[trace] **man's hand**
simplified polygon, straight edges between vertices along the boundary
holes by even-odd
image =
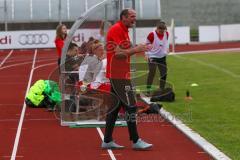
[[[135,47],[133,49],[135,53],[144,53],[148,51],[152,48],[152,45],[150,44],[140,44]]]
[[[122,59],[126,59],[128,55],[129,56],[136,54],[143,53],[143,54],[147,51],[149,51],[152,47],[152,45],[150,44],[140,44],[132,48],[126,49],[121,49],[120,47],[116,47],[115,51],[117,58]]]
[[[149,51],[153,48],[153,44],[149,43],[146,43],[147,47],[148,47],[148,51]]]
[[[126,59],[127,58],[127,54],[126,53],[125,54],[126,50],[122,49],[118,46],[115,48],[115,52],[116,58],[121,59]]]
[[[149,59],[147,55],[145,55],[144,58],[144,60],[148,61],[148,59]]]

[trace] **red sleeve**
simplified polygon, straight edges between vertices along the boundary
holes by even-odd
[[[55,44],[57,51],[58,57],[61,58],[62,49],[64,45],[64,41],[63,40],[58,38],[58,39],[55,40]]]
[[[154,35],[152,31],[147,37],[148,41],[149,40],[152,44],[154,40]]]
[[[167,39],[169,38],[169,33],[167,32],[166,31]]]

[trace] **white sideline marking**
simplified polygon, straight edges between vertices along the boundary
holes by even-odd
[[[162,116],[169,121],[184,134],[194,142],[206,152],[214,158],[214,159],[219,160],[231,160],[230,158],[205,139],[198,134],[198,133],[194,131],[186,125],[180,120],[176,117],[174,116],[169,112],[162,108],[160,111],[160,115]],[[146,101],[148,104],[151,103],[150,100],[150,98],[144,97],[141,98]]]
[[[234,73],[224,68],[222,68],[218,66],[211,63],[207,63],[196,59],[193,60],[193,59],[190,60],[198,63],[199,63],[199,64],[207,66],[215,69],[222,72],[227,74],[233,77],[234,78],[240,78],[240,75]]]
[[[112,160],[116,160],[116,159],[112,151],[113,150],[108,149],[108,151],[107,149],[108,153]],[[97,130],[103,142],[104,139],[104,137],[103,133],[99,127],[96,127]]]
[[[24,101],[23,103],[23,106],[20,119],[18,126],[17,132],[16,135],[13,149],[11,157],[11,160],[15,160],[16,158],[17,151],[20,137],[22,127],[25,114],[26,109],[26,105]],[[32,79],[35,65],[37,53],[37,48],[34,53],[34,57],[33,60],[30,74],[27,88],[25,95],[24,99],[27,95],[28,91],[29,91]]]
[[[240,48],[230,48],[226,49],[217,49],[207,50],[203,50],[189,51],[175,52],[173,53],[172,51],[169,55],[187,54],[195,54],[196,52],[196,54],[200,53],[204,53],[217,52],[228,52],[226,51],[233,52],[239,52],[240,50]]]
[[[206,66],[214,69],[224,73],[234,78],[240,78],[240,75],[236,74],[233,72],[231,72],[231,71],[224,68],[218,66],[212,63],[207,63],[203,61],[196,59],[181,57],[177,55],[174,55],[174,57],[185,60],[187,60],[198,63],[198,64]]]
[[[8,58],[12,55],[13,51],[12,49],[8,54],[3,60],[0,65],[0,69],[2,66]]]

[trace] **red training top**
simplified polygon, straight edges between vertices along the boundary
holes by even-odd
[[[58,57],[61,58],[62,49],[64,45],[64,39],[60,38],[56,38],[55,40],[55,44],[57,51]]]
[[[114,49],[118,46],[123,49],[127,49],[130,48],[131,44],[130,43],[130,39],[128,33],[128,28],[120,21],[119,21],[113,25],[109,30],[107,36],[107,59],[106,76],[107,78],[116,79],[130,79],[130,56],[126,56],[125,58],[118,59],[120,58],[116,58]]]

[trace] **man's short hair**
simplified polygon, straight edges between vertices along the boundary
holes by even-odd
[[[166,23],[164,21],[160,20],[157,24],[157,27],[158,29],[162,29],[166,30],[167,28]]]
[[[129,9],[123,9],[120,14],[120,19],[121,21],[123,16],[128,17],[129,11]]]

